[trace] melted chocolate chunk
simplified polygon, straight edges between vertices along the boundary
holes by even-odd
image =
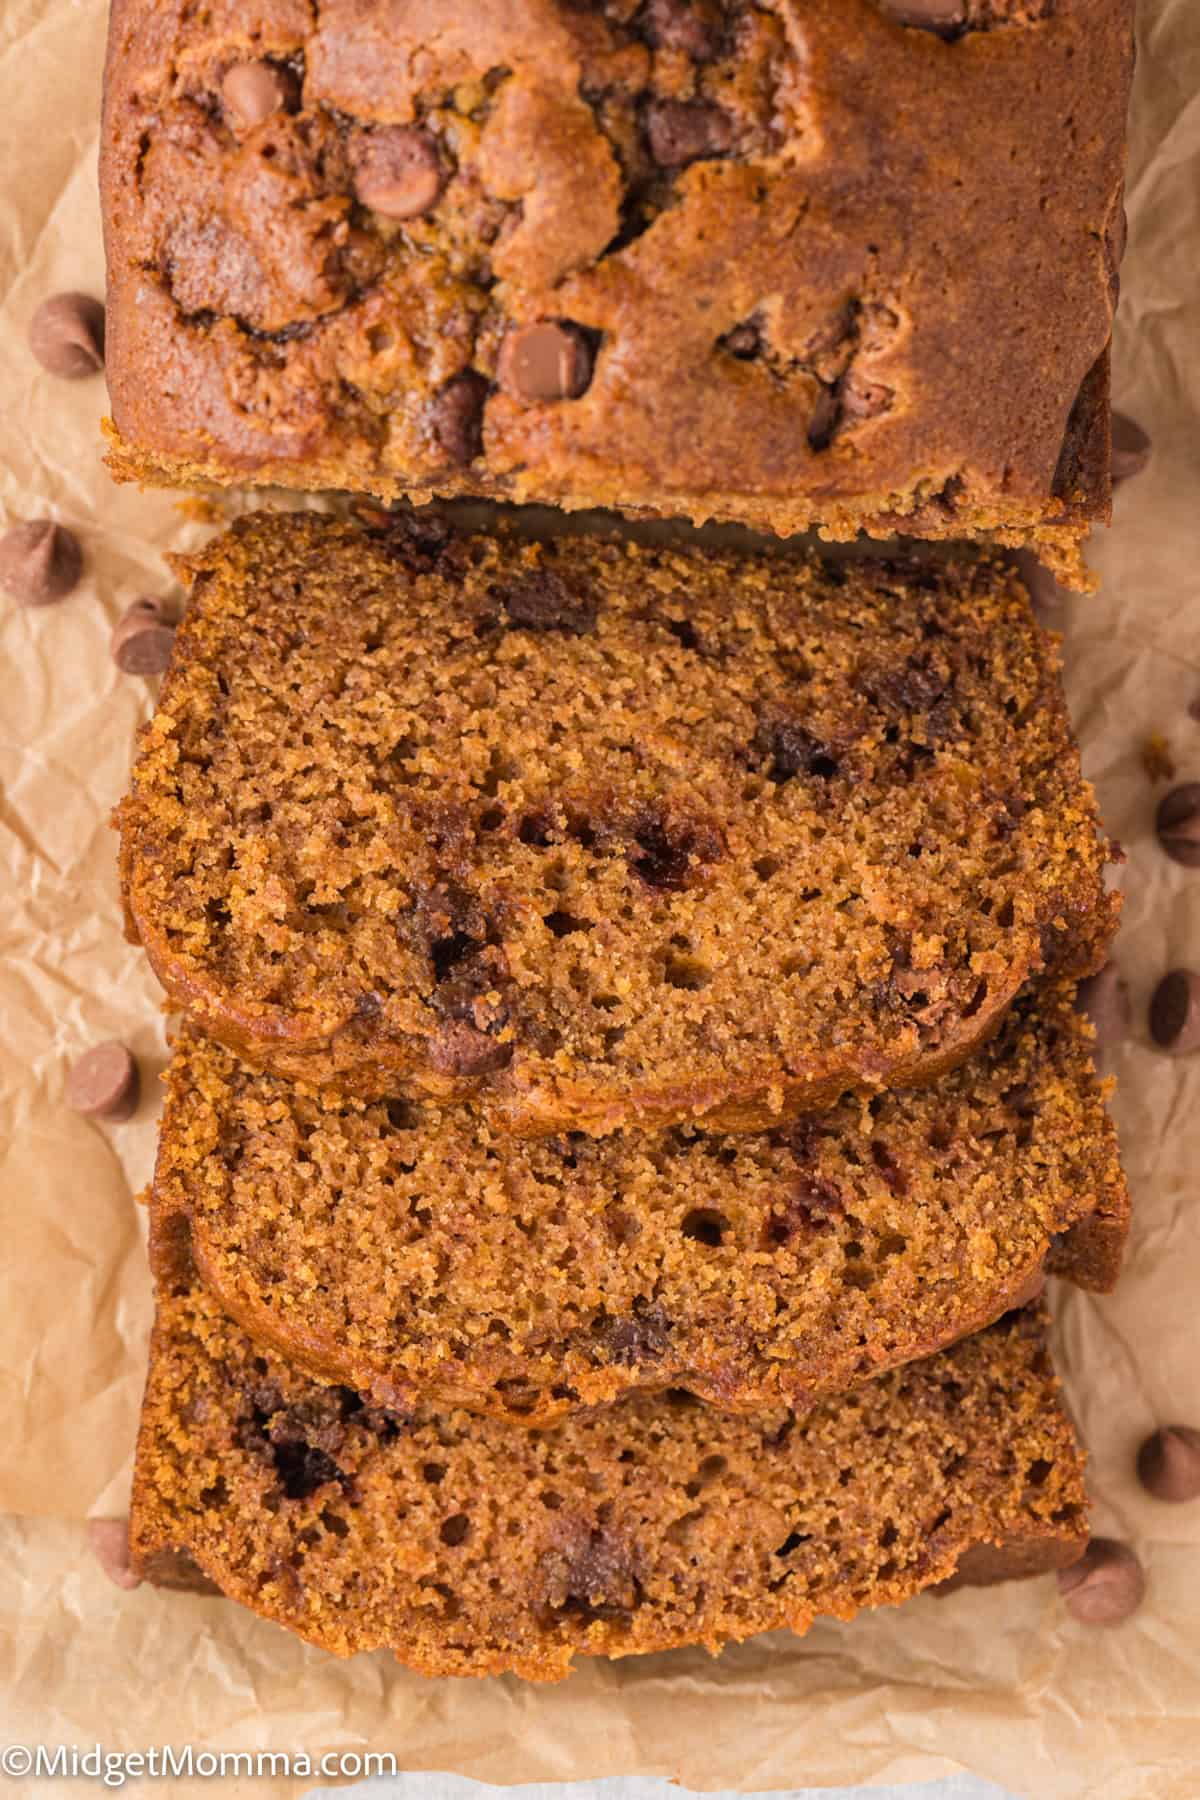
[[[839,762],[831,747],[817,738],[797,721],[777,717],[763,719],[752,743],[753,759],[757,764],[765,764],[765,772],[772,781],[781,784],[798,776],[805,775],[824,780],[833,779],[839,772]]]
[[[475,370],[466,370],[451,378],[432,399],[428,413],[429,427],[435,440],[450,462],[460,465],[470,463],[483,452],[483,416],[489,385],[485,378]]]
[[[542,1602],[554,1612],[569,1611],[587,1618],[601,1619],[626,1617],[638,1604],[640,1590],[633,1569],[631,1546],[615,1534],[600,1528],[580,1532],[573,1542],[541,1558]]]
[[[508,1066],[514,1053],[514,1045],[503,1042],[463,1021],[449,1020],[429,1041],[430,1064],[439,1073],[457,1077],[470,1077],[497,1072]]]
[[[509,627],[540,632],[559,630],[575,635],[582,635],[593,630],[598,614],[598,604],[594,596],[584,590],[572,589],[554,569],[541,568],[525,577],[492,590],[502,606]]]
[[[845,1211],[843,1196],[836,1185],[823,1178],[799,1173],[788,1182],[775,1199],[763,1227],[764,1246],[768,1248],[776,1248],[787,1244],[800,1233],[825,1224]]]
[[[678,891],[688,887],[702,874],[704,865],[717,861],[724,854],[724,844],[719,830],[710,822],[648,807],[633,822],[633,841],[627,853],[630,867],[649,888],[665,891]]]
[[[653,48],[680,52],[697,62],[710,61],[720,53],[723,39],[723,23],[720,8],[708,0],[648,0],[642,16],[643,29]]]
[[[627,1367],[658,1360],[665,1354],[669,1346],[670,1321],[664,1310],[655,1303],[639,1303],[630,1316],[604,1321],[597,1333],[602,1353],[608,1361]]]
[[[657,164],[666,168],[679,168],[702,158],[720,156],[731,148],[733,140],[732,120],[720,107],[708,101],[683,101],[671,99],[654,99],[647,104],[644,115],[645,132],[651,155]]]

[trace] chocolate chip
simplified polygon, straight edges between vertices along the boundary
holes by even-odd
[[[630,1315],[604,1321],[597,1327],[597,1334],[603,1353],[611,1362],[627,1367],[658,1360],[664,1356],[670,1344],[670,1318],[659,1304],[639,1300]]]
[[[348,1421],[356,1419],[363,1406],[362,1398],[352,1389],[342,1385],[312,1390],[280,1411],[270,1421],[269,1437],[273,1446],[314,1446],[331,1459],[340,1454],[346,1442]]]
[[[1137,1457],[1137,1472],[1141,1483],[1154,1498],[1173,1504],[1185,1503],[1200,1498],[1200,1430],[1182,1425],[1170,1425],[1158,1429],[1142,1444]]]
[[[903,1197],[908,1191],[908,1180],[902,1168],[896,1161],[888,1145],[879,1139],[873,1139],[870,1144],[872,1159],[875,1167],[890,1192]]]
[[[684,166],[700,158],[720,155],[728,151],[732,143],[732,126],[730,118],[719,106],[707,101],[683,101],[671,99],[656,99],[647,104],[644,115],[646,137],[653,160],[662,167],[675,168]]]
[[[828,448],[837,433],[841,417],[841,410],[836,386],[822,386],[818,390],[809,419],[807,430],[807,439],[810,449],[818,453]]]
[[[544,321],[510,329],[504,338],[498,361],[498,377],[501,385],[512,397],[529,402],[547,402],[579,398],[590,384],[592,372],[592,353],[583,329],[568,322]]]
[[[1090,1019],[1096,1034],[1095,1042],[1098,1048],[1110,1048],[1122,1042],[1129,1036],[1132,1025],[1132,1009],[1127,985],[1116,964],[1110,961],[1096,974],[1080,982],[1076,994],[1076,1007]]]
[[[1122,1623],[1136,1611],[1145,1594],[1145,1577],[1140,1562],[1128,1546],[1115,1540],[1098,1537],[1092,1539],[1082,1558],[1071,1567],[1057,1571],[1058,1586],[1067,1610],[1081,1623],[1106,1627]]]
[[[71,1067],[66,1080],[65,1096],[68,1107],[81,1115],[121,1122],[131,1117],[137,1106],[140,1086],[138,1066],[130,1051],[118,1041],[108,1041],[91,1049]]]
[[[89,1519],[86,1529],[88,1544],[99,1566],[111,1582],[125,1590],[137,1589],[142,1578],[133,1570],[129,1542],[129,1519]]]
[[[481,454],[483,445],[483,410],[489,387],[487,380],[475,370],[465,370],[449,380],[432,398],[428,415],[433,437],[451,462],[461,465],[468,464]]]
[[[0,537],[0,585],[19,605],[42,606],[62,599],[78,584],[82,570],[82,553],[77,539],[62,526],[46,519],[19,524]]]
[[[152,597],[142,597],[131,604],[114,627],[110,645],[113,658],[122,673],[148,677],[162,674],[169,665],[175,638],[175,628],[166,618],[163,603]]]
[[[290,1441],[275,1445],[274,1462],[284,1494],[289,1499],[301,1501],[311,1498],[321,1487],[343,1479],[342,1471],[325,1452],[307,1443]]]
[[[862,685],[873,700],[887,712],[905,714],[928,713],[946,694],[954,682],[952,672],[939,664],[932,651],[911,653],[898,667],[885,670],[864,680]]]
[[[824,1225],[845,1211],[843,1196],[835,1184],[821,1177],[799,1174],[789,1180],[774,1198],[764,1223],[764,1245],[770,1247],[785,1246],[800,1234]]]
[[[378,1405],[365,1406],[355,1414],[355,1424],[367,1430],[385,1442],[393,1442],[410,1421],[413,1414],[392,1406]]]
[[[762,347],[762,339],[760,329],[750,320],[736,326],[717,340],[719,347],[738,360],[747,361],[752,360],[760,354]]]
[[[828,448],[843,432],[889,411],[893,398],[893,390],[879,383],[872,383],[852,368],[834,383],[819,389],[808,424],[807,435],[810,449],[818,453]]]
[[[295,86],[286,73],[267,62],[255,61],[232,65],[221,82],[221,96],[225,110],[236,130],[249,131],[286,105],[294,97]]]
[[[760,723],[751,746],[753,761],[765,761],[765,772],[770,780],[780,785],[800,775],[805,775],[824,780],[832,779],[839,772],[839,764],[830,747],[797,722],[784,718],[765,718]]]
[[[844,1202],[839,1189],[832,1183],[822,1178],[802,1176],[793,1182],[790,1199],[810,1219],[827,1219],[844,1211]]]
[[[105,318],[102,304],[86,294],[68,291],[49,298],[38,307],[30,322],[28,340],[34,356],[50,373],[66,379],[76,380],[98,373],[104,366]]]
[[[386,126],[358,134],[351,149],[355,195],[361,204],[384,217],[403,221],[426,214],[437,202],[445,179],[436,144],[427,132],[413,126]]]
[[[478,1030],[496,1035],[509,1023],[510,1009],[504,995],[510,979],[506,956],[498,945],[476,946],[468,939],[464,950],[459,948],[460,940],[456,938],[433,945],[433,958],[437,987],[432,1001],[444,1018],[464,1021]],[[448,950],[452,960],[444,959]]]
[[[1111,477],[1115,485],[1140,473],[1148,463],[1152,446],[1148,434],[1134,420],[1114,410],[1111,421],[1112,438]]]
[[[429,956],[434,980],[442,981],[457,964],[478,951],[489,937],[490,922],[476,895],[457,881],[451,879],[439,881],[418,891],[412,911],[401,920],[401,928],[410,934],[415,944]]]
[[[870,382],[858,371],[850,368],[840,383],[839,394],[841,414],[840,427],[851,427],[882,415],[890,409],[894,391],[880,383]]]
[[[667,832],[659,822],[652,821],[638,829],[630,865],[648,886],[665,891],[679,890],[686,886],[689,872],[689,858],[686,847]]]
[[[682,817],[650,807],[643,810],[632,822],[632,841],[627,851],[629,866],[648,888],[665,892],[680,891],[690,886],[703,870],[703,865],[717,861],[724,854],[724,844],[719,830],[711,821]]]
[[[1150,1033],[1156,1045],[1172,1054],[1186,1054],[1200,1047],[1200,976],[1187,969],[1169,971],[1158,983],[1151,1000],[1149,1014]]]
[[[492,591],[503,607],[509,627],[539,632],[558,630],[574,635],[583,635],[593,630],[598,614],[598,603],[591,592],[571,586],[553,569],[543,568]]]
[[[678,51],[696,61],[710,60],[718,54],[722,37],[720,14],[708,0],[649,0],[643,16],[646,35],[654,48]]]
[[[963,0],[879,0],[883,14],[898,24],[939,33],[953,33],[965,23],[966,15]]]
[[[1156,815],[1156,829],[1161,847],[1172,859],[1189,868],[1200,868],[1200,783],[1188,783],[1171,790],[1160,803]]]
[[[449,1020],[429,1041],[430,1064],[437,1072],[452,1076],[467,1077],[496,1072],[508,1066],[512,1059],[514,1047],[460,1020]]]
[[[629,1616],[638,1604],[641,1591],[633,1571],[631,1549],[615,1534],[605,1530],[576,1527],[576,1536],[569,1544],[546,1551],[539,1559],[537,1566],[542,1605],[554,1613],[566,1612],[585,1620],[618,1619]]]
[[[388,555],[401,563],[411,573],[429,573],[437,567],[453,541],[453,532],[448,522],[436,512],[389,511],[359,502],[353,504],[351,509],[359,523],[377,540]]]

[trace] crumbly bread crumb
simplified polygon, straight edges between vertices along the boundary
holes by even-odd
[[[537,1431],[460,1412],[389,1413],[347,1388],[318,1385],[258,1348],[198,1291],[160,1300],[136,1464],[131,1534],[135,1565],[149,1574],[167,1551],[183,1552],[230,1596],[338,1655],[385,1647],[426,1675],[516,1673],[541,1680],[562,1677],[576,1654],[619,1656],[699,1643],[710,1648],[778,1627],[803,1633],[818,1614],[849,1618],[863,1607],[896,1602],[949,1577],[972,1546],[1003,1544],[1022,1573],[1071,1563],[1083,1551],[1087,1530],[1082,1457],[1059,1403],[1039,1308],[1015,1313],[960,1345],[797,1417],[784,1411],[758,1420],[713,1412],[684,1394],[634,1398]]]
[[[847,1090],[929,1080],[985,1041],[1032,972],[1089,973],[1103,958],[1119,904],[1102,883],[1108,851],[1070,733],[1054,649],[1011,570],[983,565],[825,567],[802,559],[675,551],[563,537],[546,543],[438,535],[407,520],[374,532],[308,513],[248,517],[183,565],[193,596],[121,816],[123,873],[131,919],[171,999],[220,1040],[274,1071],[368,1094],[483,1099],[525,1134],[701,1119],[726,1129],[761,1129]]]
[[[1107,1288],[1117,1278],[1129,1201],[1089,1053],[1090,1032],[1063,985],[1019,1001],[998,1035],[975,1059],[924,1090],[855,1096],[771,1134],[635,1133],[519,1140],[435,1103],[354,1101],[250,1071],[229,1053],[190,1033],[176,1045],[151,1206],[152,1263],[165,1293],[199,1278],[245,1330],[309,1370],[395,1408],[430,1401],[537,1423],[635,1391],[685,1386],[710,1404],[749,1413],[786,1405],[794,1410],[953,1342],[1005,1311],[1045,1265],[1087,1286]]]

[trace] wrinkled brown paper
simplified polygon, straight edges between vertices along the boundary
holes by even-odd
[[[916,1601],[904,1609],[731,1649],[588,1666],[561,1687],[421,1681],[380,1654],[340,1665],[225,1602],[110,1587],[85,1551],[82,1519],[124,1512],[151,1303],[134,1195],[149,1177],[164,1039],[156,987],[141,957],[122,940],[108,812],[122,790],[149,686],[114,670],[107,639],[117,612],[140,592],[165,590],[162,550],[191,548],[208,534],[172,497],[114,488],[99,463],[102,383],[53,381],[25,350],[26,321],[41,297],[61,288],[103,288],[95,173],[104,0],[1,0],[0,58],[0,524],[50,513],[79,532],[89,560],[83,587],[57,608],[0,611],[4,670],[0,686],[0,1145],[4,1238],[0,1293],[0,1674],[0,1738],[135,1750],[166,1742],[222,1749],[391,1750],[399,1768],[453,1770],[498,1783],[629,1773],[672,1776],[690,1787],[751,1789],[927,1778],[966,1766],[1024,1795],[1195,1800],[1200,1791],[1200,1505],[1169,1509],[1138,1492],[1131,1459],[1141,1437],[1159,1421],[1200,1422],[1200,1173],[1197,1168],[1200,1056],[1174,1061],[1148,1047],[1144,1021],[1149,992],[1162,969],[1200,959],[1200,875],[1179,869],[1156,847],[1151,823],[1157,794],[1140,756],[1150,734],[1164,734],[1181,779],[1200,779],[1200,726],[1186,709],[1200,694],[1200,13],[1196,0],[1144,0],[1128,194],[1131,232],[1117,332],[1116,399],[1154,434],[1152,467],[1118,494],[1114,528],[1093,544],[1103,593],[1063,609],[1073,713],[1111,830],[1128,849],[1120,959],[1130,979],[1138,1025],[1133,1043],[1116,1053],[1117,1107],[1136,1205],[1133,1245],[1121,1291],[1100,1302],[1063,1290],[1055,1298],[1071,1402],[1091,1451],[1097,1528],[1132,1538],[1148,1565],[1149,1597],[1134,1622],[1091,1634],[1063,1618],[1051,1583]],[[79,1049],[109,1035],[126,1039],[142,1057],[145,1097],[135,1121],[117,1128],[76,1118],[60,1104],[65,1068]],[[222,1792],[284,1795],[312,1783],[232,1781]],[[79,1786],[52,1781],[5,1791],[78,1795]],[[151,1792],[199,1795],[211,1786],[165,1782]]]

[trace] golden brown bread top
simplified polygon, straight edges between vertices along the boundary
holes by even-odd
[[[247,518],[185,565],[194,593],[122,813],[122,859],[131,918],[171,998],[215,1036],[272,1070],[363,1093],[483,1099],[522,1133],[703,1119],[727,1129],[758,1129],[855,1088],[915,1083],[956,1064],[991,1032],[1031,972],[1087,973],[1103,955],[1118,909],[1102,883],[1107,850],[1069,731],[1054,650],[1011,571],[982,565],[825,567],[802,559],[677,551],[570,538],[522,544],[494,534],[444,538],[402,520],[373,533],[307,513]]]
[[[951,1343],[1004,1311],[1045,1262],[1088,1287],[1113,1285],[1129,1201],[1089,1050],[1091,1029],[1074,1011],[1069,983],[1020,999],[996,1038],[970,1062],[925,1090],[852,1097],[771,1135],[680,1132],[523,1140],[497,1133],[467,1111],[405,1101],[357,1102],[255,1072],[192,1032],[175,1045],[151,1206],[151,1257],[162,1292],[199,1277],[248,1332],[319,1376],[347,1383],[387,1406],[427,1401],[539,1423],[631,1392],[684,1386],[710,1404],[743,1412],[798,1408]],[[1096,1216],[1110,1253],[1098,1266],[1074,1227]]]
[[[108,366],[122,472],[144,478],[258,479],[382,492],[473,493],[740,520],[787,532],[821,520],[839,535],[904,528],[930,536],[1042,529],[1068,537],[1108,510],[1107,359],[1120,231],[1125,109],[1132,45],[1130,0],[969,0],[946,34],[898,24],[893,0],[646,0],[522,0],[465,9],[458,0],[325,0],[317,17],[299,0],[191,7],[178,0],[115,0],[108,69],[103,172],[111,307]]]
[[[894,1603],[950,1576],[972,1545],[1005,1544],[1022,1573],[1075,1561],[1087,1541],[1083,1458],[1060,1406],[1039,1308],[1016,1314],[940,1356],[906,1367],[798,1418],[783,1412],[756,1420],[711,1412],[685,1396],[640,1397],[536,1431],[459,1412],[395,1414],[366,1403],[350,1389],[317,1385],[253,1343],[197,1291],[160,1301],[135,1469],[131,1540],[136,1563],[150,1575],[165,1552],[184,1552],[230,1596],[336,1654],[386,1647],[426,1675],[515,1672],[533,1679],[560,1679],[576,1655],[623,1656],[698,1642],[712,1648],[773,1628],[804,1632],[818,1614],[849,1618],[862,1607]]]

